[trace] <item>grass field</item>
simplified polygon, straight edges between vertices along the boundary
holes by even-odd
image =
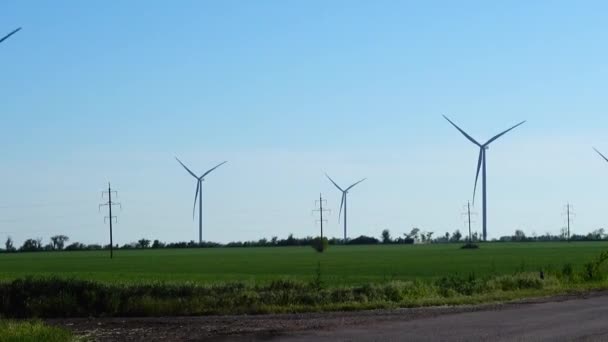
[[[263,282],[279,279],[309,280],[316,276],[318,261],[321,265],[323,281],[329,285],[347,285],[394,280],[433,279],[452,274],[467,275],[474,272],[478,277],[493,274],[511,274],[518,271],[537,271],[541,268],[559,270],[566,264],[572,264],[576,270],[582,269],[582,265],[608,248],[608,242],[588,242],[570,243],[552,242],[548,243],[494,243],[482,244],[479,250],[460,250],[460,244],[363,246],[332,246],[323,254],[316,253],[311,247],[182,249],[168,250],[126,250],[116,251],[114,260],[110,260],[107,252],[52,252],[0,254],[0,279],[13,279],[29,275],[66,277],[109,282],[128,282],[155,281],[213,283],[230,281]]]

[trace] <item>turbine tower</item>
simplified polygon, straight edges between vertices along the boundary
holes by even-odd
[[[1,43],[5,40],[9,38],[11,36],[16,33],[20,30],[22,29],[20,27],[16,29],[11,32],[2,38],[0,39],[0,43]]]
[[[193,220],[195,216],[197,197],[199,204],[199,245],[202,244],[202,182],[204,181],[204,177],[206,176],[220,166],[226,163],[228,161],[225,161],[210,169],[204,173],[199,177],[195,174],[189,169],[176,157],[176,160],[183,166],[185,170],[197,180],[197,185],[196,189],[193,210]]]
[[[351,185],[347,188],[343,189],[326,174],[325,174],[327,178],[331,181],[336,188],[342,192],[342,196],[341,200],[340,211],[338,217],[339,223],[342,210],[343,207],[344,209],[344,218],[343,222],[344,228],[344,241],[346,241],[347,237],[347,197],[348,191],[358,184],[366,180],[366,178],[362,179],[359,181]]]
[[[479,153],[473,196],[473,205],[475,200],[476,189],[480,171],[482,172],[482,214],[483,238],[485,242],[487,238],[487,203],[486,172],[486,151],[490,144],[505,134],[526,122],[525,120],[512,127],[498,134],[490,139],[485,144],[481,144],[474,139],[468,134],[454,123],[446,115],[442,116],[470,141],[479,147]]]

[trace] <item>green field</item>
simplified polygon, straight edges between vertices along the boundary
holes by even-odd
[[[107,252],[48,252],[0,254],[0,279],[13,279],[30,275],[44,276],[49,275],[113,282],[165,281],[176,282],[191,281],[199,283],[209,283],[233,281],[262,282],[278,279],[311,280],[316,274],[319,261],[324,283],[333,285],[358,284],[391,280],[432,279],[452,274],[467,275],[474,272],[477,276],[493,274],[511,274],[518,271],[537,271],[543,269],[559,270],[566,264],[572,264],[577,271],[602,251],[608,250],[608,242],[588,242],[570,243],[553,242],[549,243],[492,243],[482,244],[479,250],[461,250],[459,244],[363,246],[332,246],[323,254],[316,253],[311,247],[177,249],[169,250],[115,250],[115,258],[110,260]]]

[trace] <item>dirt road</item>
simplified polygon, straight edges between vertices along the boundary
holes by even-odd
[[[458,307],[406,309],[340,313],[242,316],[144,318],[121,318],[51,320],[47,322],[69,328],[81,335],[86,335],[97,341],[229,341],[425,341],[570,341],[574,340],[589,341],[608,341],[608,292],[578,296],[564,296],[507,304]]]

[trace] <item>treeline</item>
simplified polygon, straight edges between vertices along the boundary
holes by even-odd
[[[525,242],[548,241],[599,241],[608,240],[608,236],[606,233],[604,228],[599,228],[585,235],[576,234],[568,235],[567,231],[563,230],[560,235],[552,235],[548,233],[544,235],[536,235],[528,236],[521,230],[516,230],[514,235],[508,236],[503,236],[498,239],[492,241],[511,242]]]
[[[396,237],[392,237],[390,231],[386,229],[382,231],[379,239],[375,237],[362,235],[355,238],[346,240],[334,238],[328,239],[328,245],[363,245],[386,244],[427,244],[477,242],[481,241],[481,235],[476,232],[464,237],[460,230],[456,230],[452,233],[447,232],[443,235],[433,238],[434,232],[423,231],[418,228],[414,228],[409,232]],[[263,238],[256,241],[238,241],[226,243],[208,242],[199,243],[192,240],[188,242],[165,242],[143,238],[137,241],[121,245],[115,245],[113,249],[157,249],[168,248],[172,249],[187,248],[207,248],[262,247],[310,246],[315,238],[310,236],[299,239],[291,234],[285,239],[280,239],[275,236],[270,239]],[[62,235],[55,235],[50,238],[49,243],[43,245],[42,238],[33,238],[25,240],[22,246],[18,248],[14,246],[12,238],[8,237],[1,252],[61,251],[100,250],[109,249],[111,245],[85,244],[76,241],[68,245],[69,237]],[[597,241],[608,240],[608,236],[602,227],[585,235],[574,234],[569,237],[565,231],[558,235],[549,234],[528,236],[521,230],[516,230],[514,234],[509,236],[503,236],[498,239],[493,239],[488,242],[524,242],[547,241]]]

